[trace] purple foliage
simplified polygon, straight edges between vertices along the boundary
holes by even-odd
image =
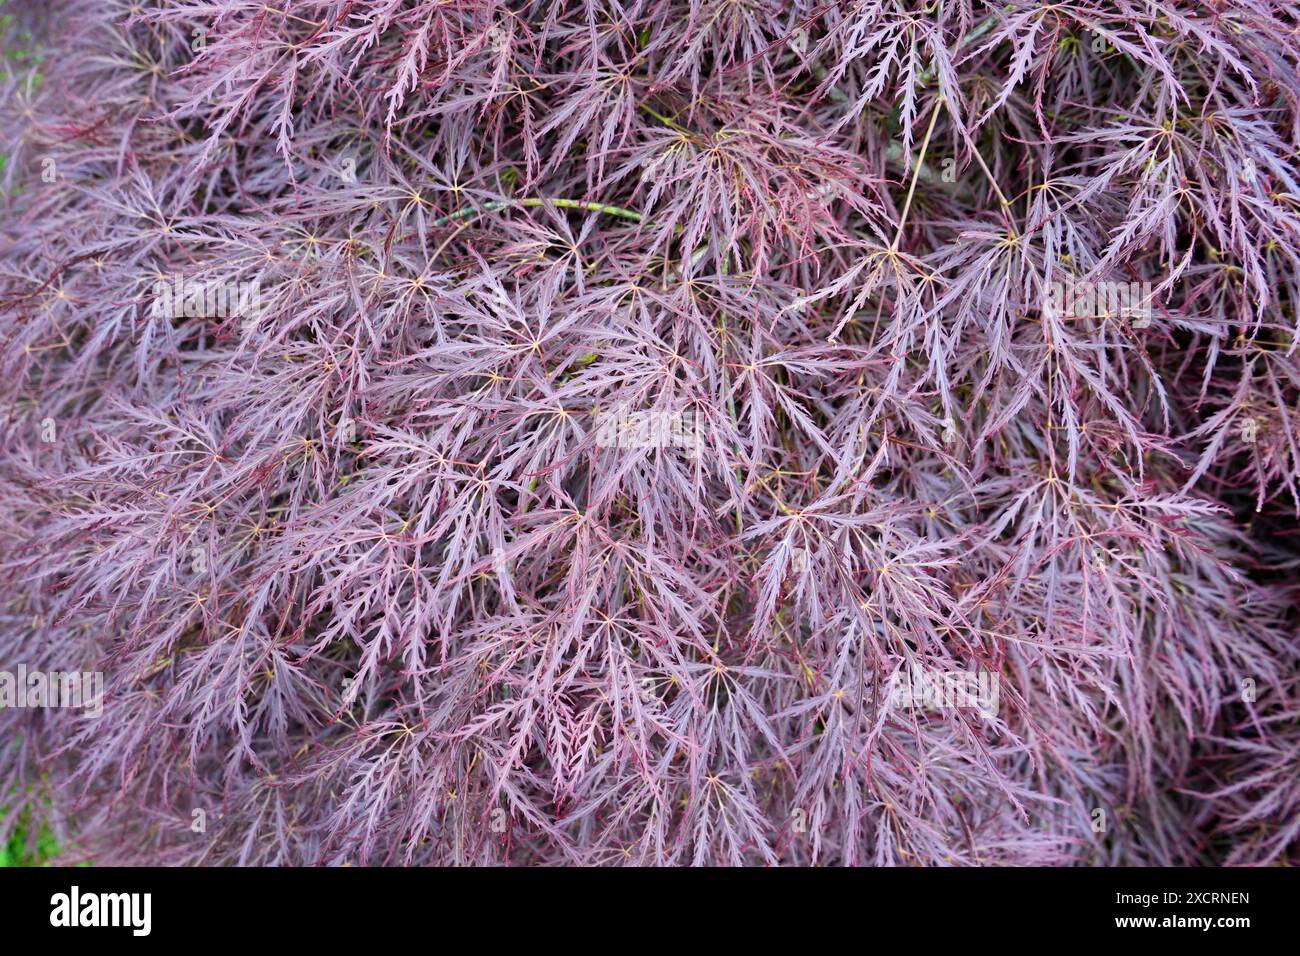
[[[0,431],[0,667],[104,672],[103,716],[54,707],[0,708],[0,839],[36,801],[69,843],[98,862],[245,864],[1275,864],[1300,858],[1300,647],[1296,619],[1300,449],[1300,12],[1278,0],[998,0],[34,0],[8,3],[0,91]],[[993,674],[997,707],[922,706],[898,693],[900,674]]]

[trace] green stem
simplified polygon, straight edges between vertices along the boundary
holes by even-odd
[[[516,201],[490,201],[478,206],[468,206],[434,220],[432,224],[435,227],[446,225],[458,220],[472,217],[511,206],[536,207],[547,205],[560,208],[573,209],[603,213],[637,222],[642,222],[642,215],[638,212],[620,207],[601,203],[562,198],[543,198],[534,197]]]
[[[691,135],[691,131],[679,124],[674,120],[661,114],[646,104],[638,102],[638,107],[671,128],[679,132],[687,135]]]
[[[944,97],[941,92],[936,101],[919,153],[894,240],[890,248],[891,253],[897,251],[912,202],[920,170],[924,163],[931,137],[935,127],[939,111],[944,102]]]

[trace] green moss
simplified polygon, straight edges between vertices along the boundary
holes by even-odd
[[[38,866],[46,864],[57,856],[59,848],[53,833],[43,822],[36,825],[35,848],[31,847],[30,838],[33,826],[30,811],[24,810],[19,820],[18,825],[8,842],[0,845],[0,867],[17,866]]]

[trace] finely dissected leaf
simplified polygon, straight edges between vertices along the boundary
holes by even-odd
[[[0,393],[0,667],[104,673],[103,715],[50,706],[0,708],[0,848],[40,813],[68,859],[188,864],[1272,864],[1300,855],[1300,689],[1295,580],[1300,460],[1300,59],[1295,6],[1269,0],[1120,2],[601,0],[59,0],[6,3],[0,37]],[[899,698],[899,680],[968,674],[997,684],[985,707]]]

